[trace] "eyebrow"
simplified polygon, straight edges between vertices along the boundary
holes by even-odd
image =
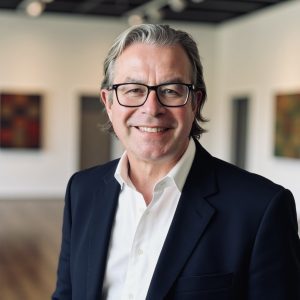
[[[130,77],[126,77],[124,82],[129,83],[143,83],[143,81],[142,80],[138,80]]]
[[[182,80],[183,79],[179,77],[176,77],[169,79],[165,81],[160,82],[159,84],[177,83],[186,83]],[[124,82],[125,83],[135,83],[146,84],[145,81],[139,79],[135,79],[130,77],[126,77]]]
[[[176,77],[172,78],[161,83],[186,83],[182,80],[183,79],[179,77]]]

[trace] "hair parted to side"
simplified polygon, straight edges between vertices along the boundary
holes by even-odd
[[[192,83],[195,87],[195,91],[201,91],[202,95],[200,103],[194,103],[197,107],[195,118],[192,127],[190,135],[198,139],[203,132],[207,131],[201,127],[201,123],[208,121],[201,114],[203,106],[207,98],[206,87],[203,75],[203,69],[198,50],[197,45],[193,38],[187,33],[183,31],[173,29],[169,25],[147,24],[143,24],[130,27],[120,35],[119,35],[110,49],[103,65],[104,77],[100,88],[106,88],[113,84],[114,70],[115,63],[117,59],[123,52],[126,48],[135,43],[141,43],[162,46],[180,45],[185,51],[192,65]],[[109,121],[104,128],[108,131],[114,132],[112,125]]]

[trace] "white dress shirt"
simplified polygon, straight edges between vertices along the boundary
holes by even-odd
[[[195,153],[195,142],[191,138],[188,147],[185,153],[177,163],[166,176],[157,182],[154,187],[152,202],[147,206],[141,193],[136,190],[128,175],[128,161],[126,152],[123,154],[116,169],[115,176],[121,187],[110,243],[103,287],[102,299],[109,300],[122,300],[129,299],[142,300],[146,298],[149,286],[163,245],[173,218],[185,182],[193,161]]]

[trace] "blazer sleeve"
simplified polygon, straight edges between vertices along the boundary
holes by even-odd
[[[63,218],[62,237],[61,248],[58,265],[57,276],[56,288],[52,296],[52,300],[72,300],[72,289],[70,271],[70,248],[72,220],[71,215],[71,200],[70,194],[72,178],[75,176],[73,175],[69,181],[66,192],[65,200],[65,204]]]
[[[299,239],[295,203],[293,196],[288,190],[281,190],[270,202],[262,218],[258,229],[250,263],[248,287],[248,300],[263,300],[268,299],[285,300],[289,299],[300,300],[300,243]]]

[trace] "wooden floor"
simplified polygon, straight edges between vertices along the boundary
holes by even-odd
[[[63,202],[62,200],[9,200],[5,201],[0,201],[0,300],[43,300],[50,299],[55,285],[57,263],[60,245]]]
[[[0,201],[0,300],[49,300],[55,287],[57,263],[61,239],[61,229],[63,206],[64,204],[62,200],[14,200]]]

